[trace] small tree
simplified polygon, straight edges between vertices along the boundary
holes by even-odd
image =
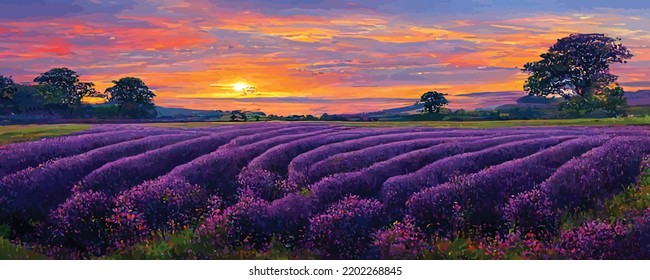
[[[17,89],[16,85],[12,79],[11,77],[7,77],[0,75],[0,103],[2,103],[4,108],[5,106],[13,100],[14,96],[14,95],[17,91]]]
[[[118,104],[119,110],[125,115],[136,118],[143,117],[155,117],[156,113],[153,101],[155,95],[141,79],[133,77],[126,77],[116,81],[112,81],[115,85],[105,90],[105,94],[109,96],[109,100]]]
[[[423,94],[420,101],[424,104],[424,108],[425,112],[432,113],[439,113],[441,108],[445,106],[450,102],[445,98],[445,94],[435,91],[430,91]]]
[[[34,82],[38,82],[41,87],[47,103],[52,104],[59,104],[64,106],[71,110],[75,110],[80,107],[83,97],[94,93],[95,91],[93,83],[86,82],[82,83],[79,82],[79,75],[74,71],[67,68],[53,68],[34,79]]]
[[[557,43],[550,47],[547,53],[542,54],[540,61],[528,63],[524,65],[523,71],[530,74],[524,85],[524,90],[530,95],[538,96],[557,95],[561,96],[566,100],[560,105],[560,109],[571,109],[588,113],[598,109],[603,109],[607,111],[621,111],[615,108],[626,105],[622,90],[616,83],[618,77],[610,73],[609,66],[613,63],[624,63],[633,56],[627,48],[620,43],[620,38],[614,39],[601,34],[573,34],[567,37],[559,39]],[[608,101],[609,97],[616,100]]]

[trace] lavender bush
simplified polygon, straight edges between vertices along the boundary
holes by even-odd
[[[486,139],[467,138],[459,137],[448,143],[437,145],[432,147],[409,152],[382,162],[377,163],[365,169],[355,172],[338,174],[324,179],[315,184],[310,187],[317,209],[325,209],[330,204],[337,201],[350,194],[358,195],[364,197],[374,197],[380,190],[382,185],[388,178],[412,172],[434,161],[465,152],[469,152],[478,150],[510,141],[514,141],[528,138],[531,135],[518,135],[514,136],[505,136]]]
[[[0,200],[2,217],[11,219],[15,221],[26,222],[30,220],[39,220],[45,217],[49,210],[65,200],[69,195],[74,182],[104,164],[123,157],[141,153],[145,151],[161,147],[173,143],[195,137],[191,134],[181,134],[177,135],[162,135],[146,137],[141,139],[124,142],[93,150],[83,154],[52,161],[37,167],[28,168],[17,173],[7,176],[1,180],[0,191],[0,196],[5,198]]]
[[[324,258],[339,259],[355,259],[364,257],[372,240],[372,232],[386,222],[381,203],[375,200],[369,199],[361,199],[355,196],[350,196],[331,206],[325,213],[312,217],[309,222],[309,229],[307,235],[308,247],[313,249],[322,254]]]
[[[54,258],[93,258],[133,253],[133,256],[207,258],[260,258],[395,259],[445,258],[604,259],[649,258],[649,214],[643,206],[648,176],[635,187],[623,188],[636,182],[645,162],[641,159],[650,152],[650,132],[644,127],[593,127],[462,129],[406,128],[361,128],[312,123],[259,123],[197,128],[159,128],[134,125],[105,125],[74,135],[2,147],[0,163],[0,232]],[[616,217],[601,218],[601,213],[613,211]],[[624,189],[624,194],[607,199]],[[630,200],[629,206],[615,207]]]
[[[137,139],[152,135],[180,133],[168,130],[154,129],[149,130],[142,130],[115,132],[116,131],[87,134],[76,136],[49,138],[38,141],[21,143],[4,146],[0,153],[0,158],[2,158],[2,165],[0,165],[0,178],[6,175],[29,167],[33,167],[39,164],[55,158],[66,157],[86,152],[100,147],[125,141]]]
[[[485,135],[487,132],[474,132],[450,130],[442,131],[421,131],[424,129],[410,129],[388,130],[379,135],[370,136],[321,146],[313,150],[302,154],[292,160],[288,167],[288,180],[293,183],[300,184],[309,184],[318,180],[307,175],[316,169],[315,165],[324,160],[332,156],[353,151],[357,151],[366,148],[398,141],[404,141],[416,139],[424,139],[446,137],[480,135]]]
[[[496,146],[479,151],[462,154],[445,158],[430,164],[412,173],[393,177],[387,180],[383,185],[380,194],[381,199],[386,207],[395,214],[399,214],[403,208],[405,203],[411,195],[427,187],[435,186],[439,184],[444,183],[454,176],[477,172],[487,167],[532,154],[540,150],[559,143],[569,138],[554,138],[546,138],[517,141]]]
[[[458,230],[449,218],[454,214],[456,205],[460,206],[465,214],[468,225],[485,227],[483,231],[497,230],[501,223],[502,211],[501,207],[507,200],[511,196],[530,189],[552,175],[554,171],[566,161],[589,150],[593,147],[603,143],[605,139],[601,137],[589,137],[571,140],[523,158],[506,162],[483,170],[477,173],[466,175],[444,184],[426,189],[414,194],[407,203],[408,213],[414,216],[420,226],[438,234],[448,236]]]

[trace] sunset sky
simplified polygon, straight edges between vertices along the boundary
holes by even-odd
[[[604,0],[553,1],[549,0],[283,0],[276,1],[188,0],[1,0],[0,8],[0,74],[13,76],[15,82],[29,82],[37,75],[53,67],[68,67],[80,73],[82,81],[93,81],[102,92],[115,79],[126,76],[140,77],[155,91],[157,105],[202,109],[257,110],[277,114],[312,114],[372,111],[413,104],[423,92],[430,90],[446,92],[452,108],[480,108],[519,98],[525,74],[518,70],[524,63],[534,60],[559,38],[574,33],[603,33],[620,38],[635,56],[627,65],[615,65],[614,73],[620,75],[619,81],[627,91],[650,88],[650,4],[645,0],[618,1]],[[513,91],[490,99],[481,94],[465,95],[471,92]]]

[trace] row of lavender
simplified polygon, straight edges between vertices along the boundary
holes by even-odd
[[[307,195],[292,194],[268,203],[264,197],[256,197],[256,193],[244,193],[239,203],[215,214],[203,226],[207,236],[219,234],[230,243],[247,245],[256,248],[264,248],[273,236],[288,245],[305,246],[326,257],[341,258],[378,257],[371,247],[372,232],[383,228],[407,214],[406,221],[411,221],[426,238],[431,236],[453,238],[462,233],[473,232],[488,235],[505,234],[513,228],[527,233],[532,225],[550,234],[559,231],[559,210],[570,213],[596,206],[634,181],[638,175],[641,157],[650,152],[650,139],[646,136],[558,136],[540,139],[531,140],[518,136],[493,137],[487,140],[463,141],[458,150],[447,150],[443,147],[418,152],[423,154],[422,158],[406,153],[408,160],[402,161],[397,157],[374,165],[361,171],[338,174],[312,185]],[[574,242],[568,239],[568,246],[580,246],[582,239],[576,238]],[[431,164],[423,166],[423,160],[432,160]],[[403,204],[403,197],[411,197]],[[406,239],[413,237],[406,235],[399,238]],[[398,175],[419,170],[404,176]],[[456,172],[451,179],[450,171]],[[497,147],[480,150],[493,145]],[[640,257],[633,254],[628,257]]]
[[[1,222],[11,224],[19,239],[42,244],[58,257],[79,257],[98,256],[148,238],[156,231],[175,231],[187,226],[196,226],[200,235],[219,242],[215,247],[232,245],[264,250],[273,237],[291,248],[307,248],[329,258],[377,257],[377,247],[371,245],[374,232],[400,220],[421,231],[424,236],[452,236],[459,231],[468,229],[485,233],[503,232],[512,227],[545,229],[557,224],[556,208],[577,209],[575,204],[583,200],[593,205],[632,181],[638,174],[640,156],[649,152],[648,131],[635,128],[588,128],[463,130],[411,128],[379,129],[350,128],[321,125],[264,124],[200,129],[123,128],[119,133],[99,129],[79,136],[15,145],[5,149],[7,155],[23,153],[19,163],[2,164],[5,175],[0,182]],[[567,181],[572,171],[596,177],[596,190],[590,189],[588,176],[576,182]],[[66,148],[82,136],[83,148]],[[569,203],[556,197],[565,194],[573,195]],[[604,160],[612,165],[598,165]]]

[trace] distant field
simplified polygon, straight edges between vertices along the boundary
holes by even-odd
[[[401,122],[397,121],[391,122],[332,122],[337,124],[351,126],[380,127],[418,126],[433,127],[460,128],[487,128],[529,126],[593,126],[616,125],[650,125],[650,115],[643,117],[615,118],[564,119],[540,120],[514,120],[492,121],[413,121]]]
[[[144,125],[166,128],[185,128],[206,127],[212,126],[229,125],[233,125],[247,123],[249,122],[171,122],[169,123],[148,123]]]
[[[595,126],[618,125],[650,125],[650,115],[644,117],[610,118],[561,119],[539,120],[514,120],[492,121],[392,121],[358,122],[336,121],[322,122],[318,121],[312,122],[294,122],[286,121],[286,123],[324,123],[348,126],[377,127],[414,127],[418,126],[425,127],[458,128],[485,128],[539,126]],[[216,125],[230,125],[248,123],[256,123],[254,122],[180,122],[176,123],[154,123],[146,125],[152,126],[170,128],[187,128],[204,127]],[[283,121],[268,121],[271,123],[277,123]]]
[[[333,124],[347,126],[376,127],[418,127],[465,128],[477,129],[486,128],[540,126],[596,126],[619,125],[650,125],[650,116],[643,117],[613,118],[558,119],[550,120],[515,120],[493,121],[388,121],[366,122],[284,122],[287,123],[308,123]],[[36,140],[48,137],[53,137],[90,129],[93,125],[81,124],[67,124],[45,125],[32,124],[34,125],[18,125],[0,126],[0,145],[9,143]],[[257,123],[252,121],[250,122],[185,122],[153,123],[133,124],[137,125],[150,126],[164,128],[197,128],[214,126],[235,125]],[[269,123],[277,123],[283,121],[269,121]]]
[[[91,125],[77,124],[59,124],[55,125],[22,125],[0,126],[0,145],[16,142],[30,141],[48,137],[58,136],[85,130],[91,128]]]

